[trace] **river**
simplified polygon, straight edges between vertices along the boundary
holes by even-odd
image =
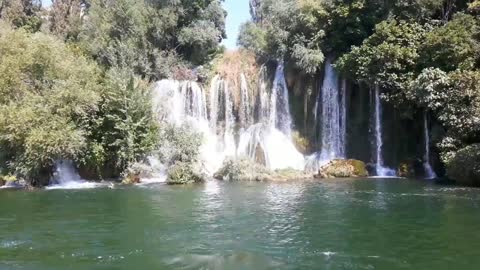
[[[82,190],[48,190],[32,192],[0,190],[0,269],[56,270],[77,269],[229,269],[390,269],[478,269],[480,259],[480,189],[443,186],[412,180],[378,179],[284,183],[228,183],[210,182],[204,185],[182,187],[161,185],[88,189]]]

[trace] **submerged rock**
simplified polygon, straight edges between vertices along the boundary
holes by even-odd
[[[240,159],[236,160],[229,160],[225,161],[221,169],[214,174],[214,178],[223,181],[255,181],[259,182],[268,181],[286,181],[308,179],[313,178],[313,176],[293,169],[285,169],[272,171],[260,164],[254,162],[248,159]]]
[[[369,175],[365,163],[361,161],[351,159],[347,160],[343,160],[337,159],[339,160],[333,160],[328,163],[320,168],[318,175],[314,176],[317,178],[349,178],[366,177]]]

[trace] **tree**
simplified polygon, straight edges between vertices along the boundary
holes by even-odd
[[[177,1],[145,1],[123,0],[116,1],[100,0],[93,0],[89,9],[89,17],[82,32],[81,38],[84,45],[99,62],[107,67],[130,68],[139,76],[153,80],[164,78],[164,71],[172,68],[164,66],[163,61],[174,58],[180,67],[186,67],[185,63],[200,65],[207,63],[217,51],[218,46],[221,40],[225,35],[225,12],[218,0]]]
[[[0,18],[10,23],[17,28],[23,28],[31,32],[35,32],[39,30],[42,23],[40,16],[38,14],[41,8],[41,0],[2,0],[0,3]]]
[[[0,32],[0,146],[5,155],[2,166],[9,172],[27,180],[36,185],[44,185],[48,183],[52,169],[55,160],[68,159],[75,160],[85,148],[89,122],[98,108],[99,97],[98,93],[99,85],[98,68],[86,58],[71,51],[60,41],[41,33],[30,34],[23,30],[12,30],[1,24]]]
[[[50,31],[55,34],[65,39],[71,39],[76,40],[81,30],[82,25],[86,10],[88,5],[87,1],[83,0],[52,0],[52,5],[50,13]]]
[[[377,25],[373,34],[364,41],[362,45],[358,47],[354,46],[351,51],[340,58],[337,63],[337,67],[345,74],[359,82],[378,86],[393,93],[406,89],[407,86],[414,77],[419,57],[419,47],[425,36],[425,29],[420,25],[416,23],[409,23],[404,21],[388,20]]]
[[[447,72],[455,70],[459,68],[465,70],[470,70],[479,66],[480,54],[480,42],[478,38],[480,31],[480,26],[479,22],[474,16],[463,14],[457,14],[451,21],[430,31],[426,34],[425,39],[420,47],[421,60],[420,60],[422,67],[437,67]]]

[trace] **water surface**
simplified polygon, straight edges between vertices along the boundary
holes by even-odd
[[[214,182],[199,186],[175,187],[160,185],[124,188],[103,188],[84,190],[54,190],[31,192],[0,190],[0,269],[64,270],[71,269],[285,269],[479,269],[480,263],[480,189],[447,187],[410,180],[380,179],[290,183],[254,183],[226,184]]]

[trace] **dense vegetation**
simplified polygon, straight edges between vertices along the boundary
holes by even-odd
[[[224,76],[238,77],[238,68],[253,59],[252,51],[260,62],[282,59],[307,82],[321,74],[323,65],[327,58],[334,60],[336,68],[353,83],[364,88],[381,87],[385,100],[402,112],[402,117],[411,118],[424,111],[442,127],[436,143],[449,177],[456,179],[467,178],[480,185],[480,170],[477,165],[480,141],[480,0],[251,0],[252,21],[242,26],[239,44],[250,51],[236,55],[244,60],[241,64],[232,64],[236,56],[225,54],[223,58],[215,57],[223,51],[219,43],[225,36],[225,13],[219,0],[54,0],[50,8],[43,8],[40,0],[0,0],[0,174],[12,179],[17,177],[39,186],[48,184],[56,160],[74,160],[84,178],[93,179],[116,178],[132,171],[134,166],[152,154],[171,167],[172,181],[187,182],[201,178],[194,169],[200,141],[198,134],[191,134],[188,127],[176,128],[159,122],[152,110],[151,97],[152,82],[164,78],[190,79],[205,78],[217,71],[212,65],[223,65]],[[311,95],[311,87],[296,89],[306,96]]]
[[[192,68],[208,63],[219,50],[219,43],[225,35],[224,25],[225,13],[219,0],[144,1],[132,0],[55,0],[50,8],[44,9],[39,0],[0,0],[0,175],[25,179],[31,184],[39,186],[48,184],[56,160],[74,160],[84,178],[92,179],[116,178],[129,171],[131,167],[151,154],[164,152],[158,151],[172,136],[189,138],[188,130],[173,131],[177,136],[170,135],[172,127],[159,125],[153,113],[150,95],[151,83],[156,80],[169,77],[189,78],[195,75]],[[171,159],[178,162],[188,162],[185,157],[196,153],[180,153]]]
[[[401,110],[403,117],[412,117],[416,111],[427,111],[444,129],[437,146],[449,177],[460,180],[468,177],[475,184],[480,184],[478,166],[474,166],[479,157],[480,129],[480,1],[454,0],[407,0],[393,1],[361,0],[326,0],[322,1],[308,0],[256,0],[251,2],[253,21],[243,25],[239,41],[239,45],[254,51],[261,59],[284,59],[295,66],[301,76],[313,76],[319,73],[323,63],[327,57],[336,59],[335,65],[342,75],[360,86],[370,88],[378,85],[384,93],[383,98]]]

